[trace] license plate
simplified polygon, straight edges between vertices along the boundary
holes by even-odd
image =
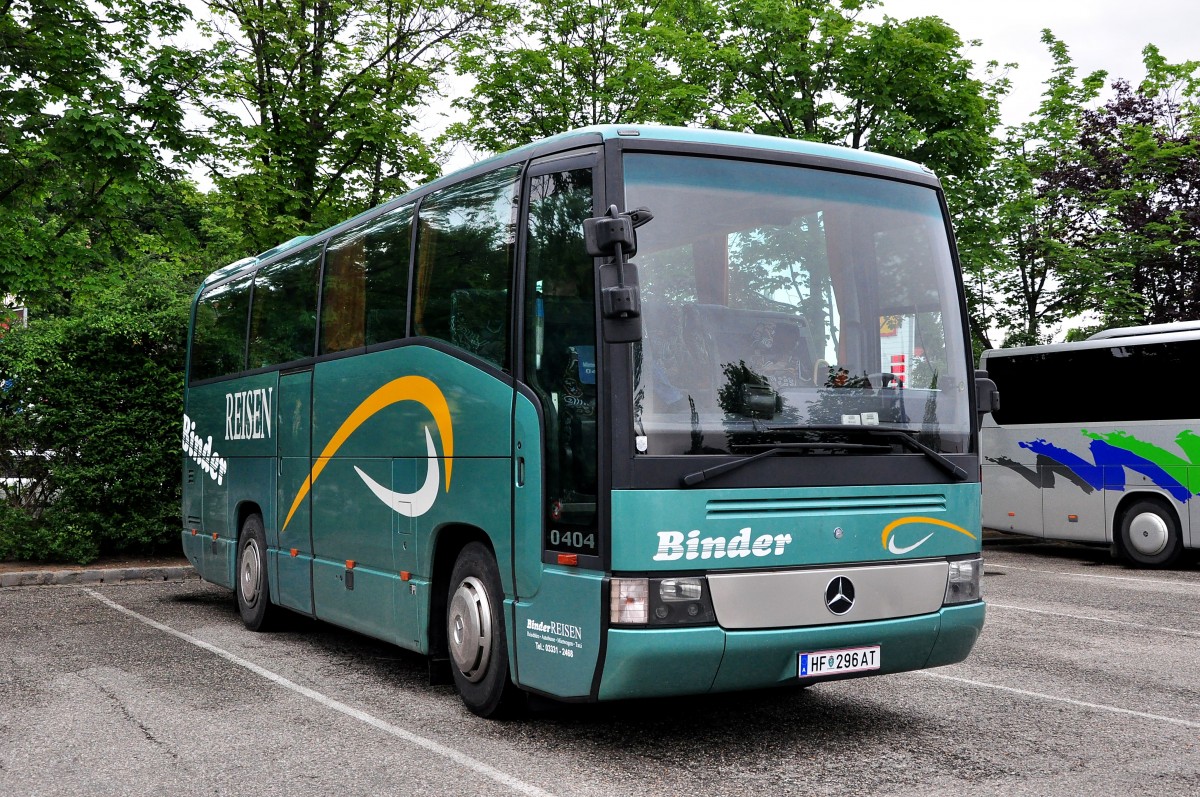
[[[874,670],[880,669],[880,646],[864,647],[803,653],[798,654],[798,676],[802,678]]]

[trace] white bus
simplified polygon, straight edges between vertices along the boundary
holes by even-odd
[[[1200,490],[1200,410],[1189,374],[1200,358],[1200,321],[1105,330],[1079,342],[984,351],[979,365],[995,383],[1002,397],[999,408],[985,416],[982,431],[982,503],[984,527],[1047,539],[1109,544],[1114,555],[1138,566],[1165,567],[1176,562],[1185,549],[1200,547],[1200,503],[1194,498]]]

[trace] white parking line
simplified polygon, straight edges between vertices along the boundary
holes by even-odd
[[[1104,704],[1100,704],[994,684],[927,671],[916,671],[910,674],[951,681],[977,687],[1007,692],[1026,697],[1072,705],[1089,709],[1136,717],[1191,728],[1200,728],[1200,722],[1193,721],[1121,708]]]
[[[991,561],[986,561],[988,567],[1003,568],[1054,575],[1121,581],[1128,581],[1140,583],[1190,587],[1200,588],[1200,582],[1118,576],[1062,571],[1057,571],[1003,563]]]
[[[83,591],[102,603],[151,627],[208,651],[238,666],[246,669],[278,685],[370,726],[448,759],[476,773],[499,783],[519,793],[533,797],[554,797],[551,793],[518,779],[450,747],[398,727],[311,689],[295,683],[284,677],[211,644],[133,611],[86,587]]]
[[[1116,620],[1092,616],[1062,613],[1003,604],[987,601],[988,608],[997,608],[1031,613],[1073,620],[1082,620],[1137,628],[1149,631],[1161,632],[1196,637],[1200,637],[1200,632],[1186,630],[1169,627],[1154,626],[1128,621]]]

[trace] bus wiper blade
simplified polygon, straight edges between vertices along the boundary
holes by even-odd
[[[876,451],[887,450],[886,446],[837,442],[808,442],[802,443],[750,445],[738,446],[746,448],[766,447],[766,449],[756,454],[685,475],[682,480],[683,486],[692,486],[740,468],[755,461],[780,454],[814,450],[841,450],[850,449],[862,451]]]
[[[942,454],[922,443],[913,433],[906,430],[881,430],[875,433],[885,433],[891,436],[897,437],[907,446],[925,455],[952,476],[961,481],[967,481],[970,477],[966,470],[952,462]]]
[[[940,453],[921,442],[914,433],[903,429],[880,429],[869,427],[856,426],[852,427],[830,427],[876,436],[896,438],[905,446],[912,450],[923,454],[950,475],[959,480],[964,481],[969,479],[969,475],[966,470],[952,462]]]
[[[797,430],[867,435],[875,437],[896,438],[909,449],[923,454],[950,475],[961,481],[967,481],[970,477],[966,470],[952,462],[942,454],[922,443],[913,432],[902,429],[894,429],[855,425],[820,424],[796,427]]]

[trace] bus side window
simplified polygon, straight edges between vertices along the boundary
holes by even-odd
[[[444,340],[504,369],[510,368],[509,321],[509,288],[511,281],[518,177],[521,166],[512,166],[476,177],[436,192],[423,201],[419,213],[413,305],[413,334]]]
[[[322,308],[320,353],[337,352],[399,339],[406,336],[407,307],[412,219],[412,205],[403,205],[336,237],[329,242],[326,253]]]
[[[246,330],[251,281],[250,276],[207,289],[197,304],[192,346],[190,378],[192,382],[237,373],[245,369]]]
[[[376,219],[368,231],[365,249],[365,294],[366,298],[365,327],[365,341],[368,345],[400,339],[406,336],[407,304],[412,224],[412,205],[405,205]]]
[[[260,269],[255,279],[248,351],[249,367],[253,369],[311,357],[314,353],[317,304],[317,284],[320,262],[320,248],[312,248]]]
[[[366,286],[365,259],[365,233],[361,227],[331,239],[326,249],[321,313],[320,354],[344,351],[363,346],[365,342]]]

